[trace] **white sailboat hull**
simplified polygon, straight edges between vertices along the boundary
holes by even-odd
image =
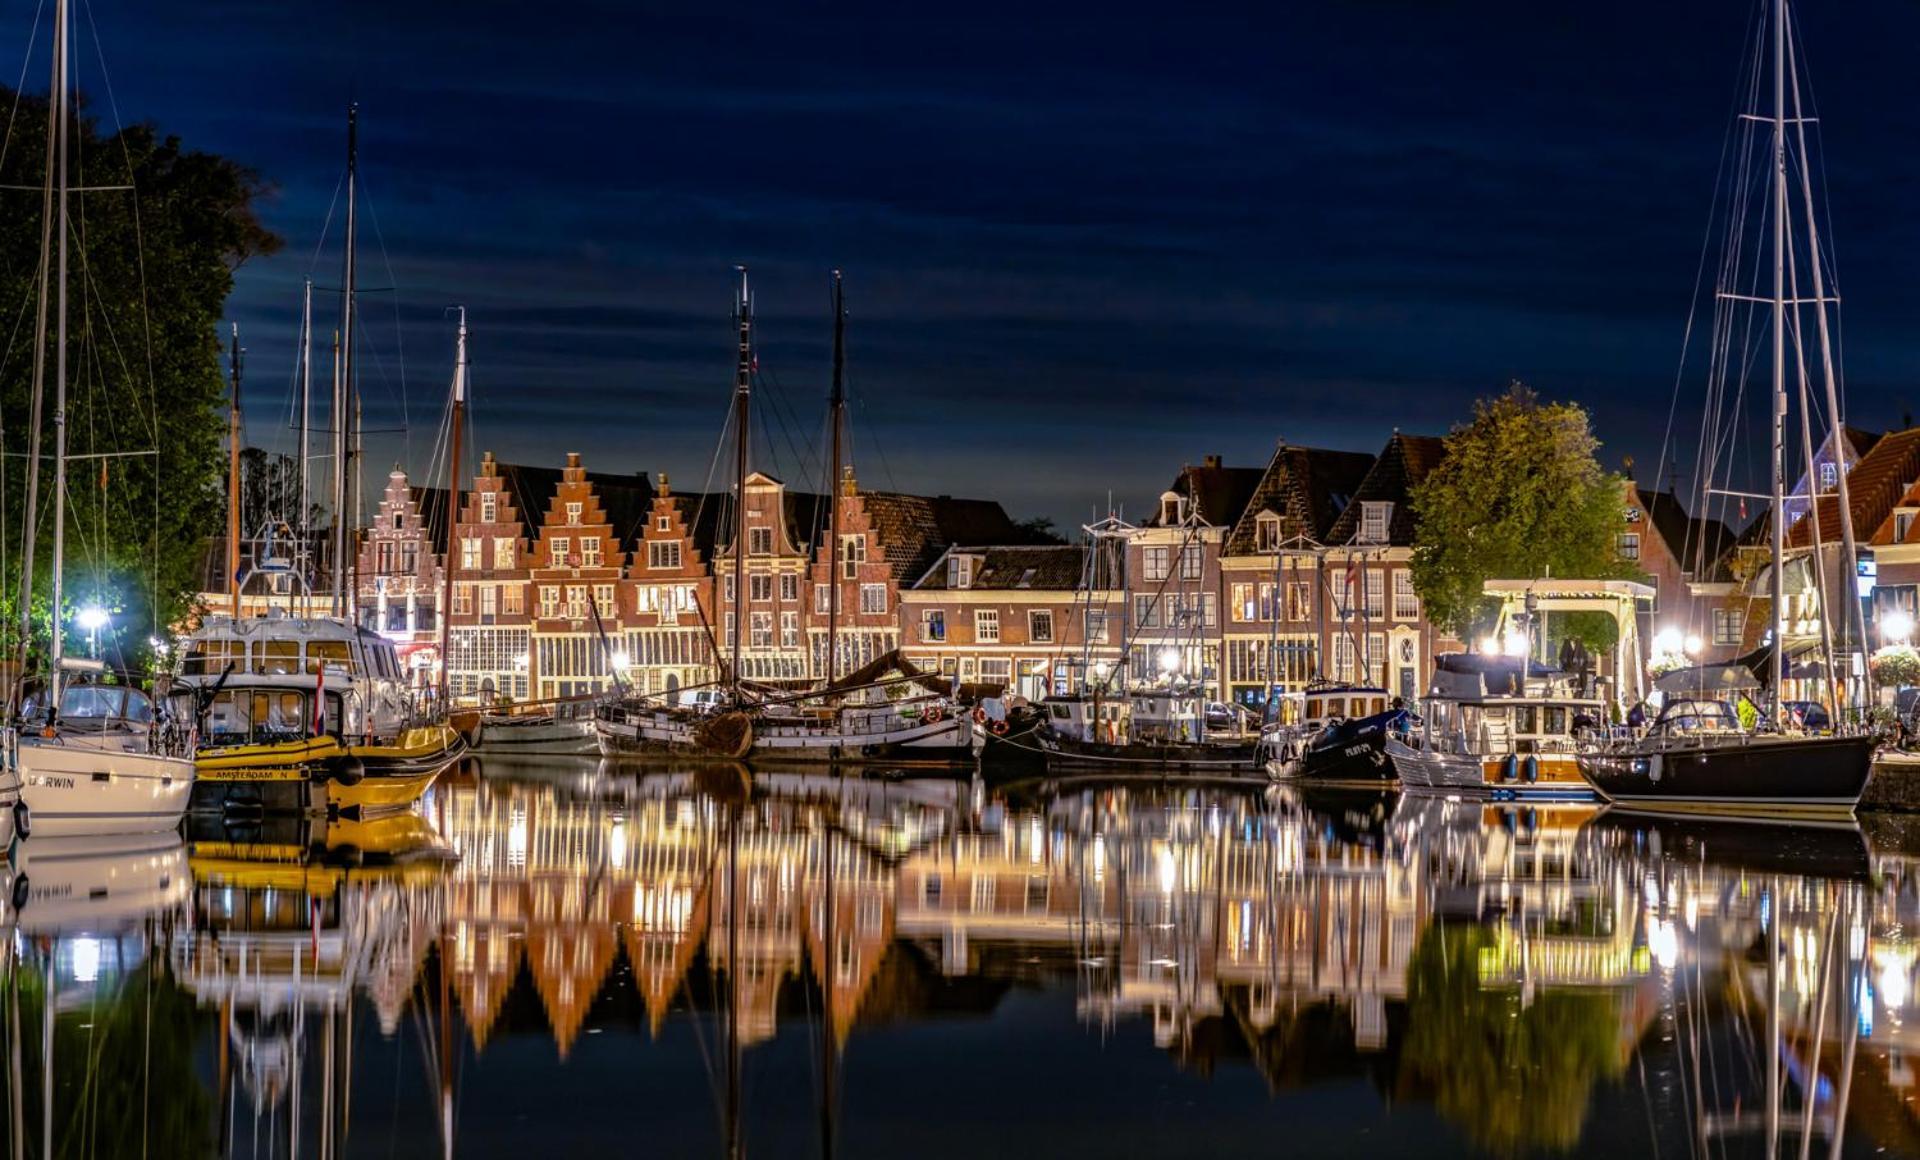
[[[599,752],[592,718],[568,720],[543,719],[526,723],[517,722],[510,718],[483,718],[476,731],[475,752],[486,755],[531,754],[556,755],[589,755]]]
[[[32,835],[132,834],[165,831],[177,827],[186,808],[196,776],[192,759],[171,757],[68,738],[22,740],[18,752],[22,783],[20,793],[28,808]]]
[[[749,758],[794,761],[842,761],[967,762],[976,757],[984,742],[965,715],[929,721],[919,720],[893,727],[869,729],[843,729],[798,722],[790,724],[766,719],[755,721]],[[622,719],[595,722],[601,753],[608,757],[657,755],[715,757],[696,740],[696,721],[663,713],[650,715],[630,714]]]

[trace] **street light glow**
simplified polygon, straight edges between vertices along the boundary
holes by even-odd
[[[1177,671],[1180,667],[1180,655],[1178,649],[1168,648],[1160,652],[1158,660],[1159,666],[1163,672],[1170,673]]]
[[[75,622],[81,628],[90,632],[96,632],[108,623],[109,615],[105,609],[95,605],[89,605],[80,609],[75,616]]]
[[[1655,655],[1682,653],[1685,639],[1680,629],[1672,627],[1660,629],[1655,635],[1652,642]]]
[[[1685,652],[1690,656],[1698,654],[1702,647],[1702,639],[1696,634],[1688,634],[1684,643]]]
[[[1892,610],[1879,617],[1879,629],[1883,642],[1891,644],[1905,644],[1911,640],[1914,628],[1914,618],[1904,611]]]

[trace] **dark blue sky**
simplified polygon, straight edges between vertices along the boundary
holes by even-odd
[[[264,213],[288,248],[242,269],[233,306],[250,351],[251,438],[281,444],[301,277],[337,284],[338,221],[313,259],[342,166],[344,103],[361,101],[363,173],[373,212],[363,233],[363,285],[398,287],[366,298],[368,426],[395,427],[401,407],[396,308],[413,437],[372,436],[369,461],[427,460],[451,357],[450,302],[472,312],[478,442],[507,459],[549,461],[577,449],[599,470],[669,470],[688,488],[702,482],[728,399],[730,266],[755,270],[766,369],[794,430],[773,429],[774,471],[800,480],[794,448],[818,437],[826,382],[828,268],[847,270],[859,472],[868,485],[1001,498],[1011,510],[1077,523],[1110,491],[1135,512],[1181,464],[1209,453],[1262,464],[1277,438],[1376,451],[1392,427],[1439,433],[1513,376],[1593,408],[1609,462],[1657,457],[1753,0],[1678,5],[1366,2],[1223,6],[570,3],[202,3],[162,8],[96,0],[92,9],[120,110],[258,168],[278,189]],[[1802,19],[1824,130],[1854,421],[1894,425],[1916,397],[1914,155],[1910,48],[1920,41],[1920,5],[1869,0],[1809,7]],[[80,78],[102,107],[93,44],[83,41]],[[5,43],[23,45],[31,6],[13,5]]]

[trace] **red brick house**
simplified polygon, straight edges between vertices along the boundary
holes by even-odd
[[[443,509],[424,519],[420,503],[403,470],[396,466],[391,473],[371,523],[360,539],[355,579],[360,623],[394,640],[402,663],[410,669],[417,684],[428,687],[437,680],[439,623],[437,613],[442,594],[442,576],[430,529],[437,524],[443,531],[446,517]]]
[[[526,527],[512,491],[491,452],[487,452],[464,499],[454,541],[458,546],[449,645],[449,685],[453,698],[524,700],[530,696],[533,611],[528,600],[531,559]]]
[[[568,453],[566,467],[550,501],[533,546],[529,578],[533,594],[531,678],[535,698],[546,699],[605,691],[615,682],[622,626],[618,594],[627,559],[621,541],[576,453]]]
[[[641,693],[671,693],[681,688],[712,683],[719,678],[713,651],[722,627],[714,616],[714,579],[706,564],[712,545],[712,531],[717,515],[701,496],[676,495],[663,472],[633,550],[621,601],[629,684]]]

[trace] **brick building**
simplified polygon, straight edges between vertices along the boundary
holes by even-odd
[[[488,451],[464,500],[455,535],[458,551],[449,643],[449,684],[454,698],[525,700],[531,696],[532,612],[527,599],[531,564],[526,526],[508,479]]]
[[[443,592],[439,552],[444,550],[445,513],[428,508],[423,516],[422,499],[398,466],[392,470],[371,523],[360,538],[355,576],[359,623],[394,640],[403,665],[407,666],[416,684],[429,686],[437,680],[439,623],[437,613]]]
[[[1106,665],[1109,672],[1121,659],[1121,634],[1125,613],[1125,592],[1117,583],[1120,547],[1112,541],[1099,541],[1112,560],[1092,574],[1117,578],[1110,586],[1086,588],[1092,545],[955,546],[946,550],[915,582],[900,592],[900,622],[905,656],[918,668],[958,677],[962,682],[996,684],[1030,699],[1079,691],[1091,666]]]
[[[669,693],[685,687],[709,684],[719,679],[714,660],[714,644],[719,638],[714,616],[714,578],[707,568],[717,510],[702,497],[673,494],[668,477],[663,472],[634,548],[621,601],[628,682],[642,693]]]
[[[568,454],[561,480],[555,488],[532,548],[529,578],[532,593],[531,678],[535,698],[546,699],[603,692],[613,684],[623,625],[618,594],[626,563],[623,541],[575,452]]]
[[[1355,590],[1363,595],[1369,591],[1362,573],[1386,576],[1380,560],[1361,565],[1355,552],[1346,553],[1337,572],[1330,572],[1326,553],[1338,523],[1374,466],[1374,456],[1282,444],[1278,447],[1222,541],[1220,570],[1225,616],[1222,633],[1223,696],[1250,708],[1263,708],[1271,686],[1295,691],[1314,678],[1360,675],[1352,637],[1329,633],[1329,626],[1349,604],[1336,604],[1333,582],[1345,582],[1347,563],[1356,563]],[[1343,670],[1334,665],[1332,634],[1346,643],[1338,654],[1348,662]],[[1351,538],[1374,531],[1372,523],[1355,529]]]

